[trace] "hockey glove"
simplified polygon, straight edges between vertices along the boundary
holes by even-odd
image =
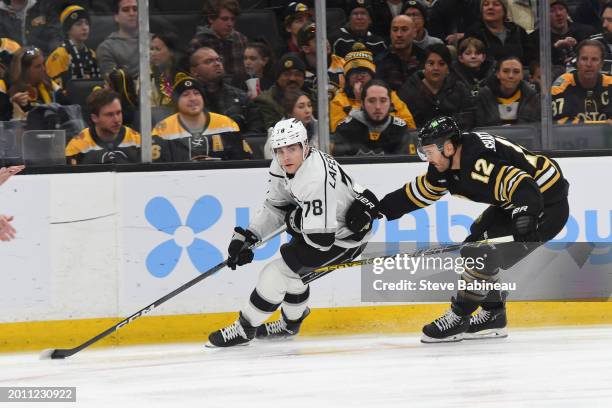
[[[357,194],[354,201],[348,209],[345,215],[346,226],[354,233],[361,235],[361,239],[372,228],[373,220],[382,217],[378,209],[380,203],[374,193],[366,189],[361,194]]]
[[[541,238],[538,230],[539,218],[537,215],[529,212],[529,207],[523,206],[513,210],[512,215],[513,237],[516,242],[541,242]]]
[[[228,248],[228,255],[227,266],[234,270],[235,270],[237,266],[241,266],[253,262],[254,254],[250,247],[259,241],[258,237],[254,233],[247,229],[246,230],[240,227],[236,227]]]
[[[285,222],[287,226],[287,233],[294,237],[299,237],[302,233],[302,207],[295,207],[292,211],[288,211],[285,216]]]

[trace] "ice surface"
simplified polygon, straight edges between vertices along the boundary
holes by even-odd
[[[0,355],[0,386],[77,386],[77,403],[52,404],[54,406],[121,407],[332,407],[506,407],[612,407],[612,327],[583,327],[575,328],[532,330],[511,330],[508,339],[464,341],[460,343],[427,345],[421,344],[418,336],[369,336],[299,338],[283,342],[254,342],[249,346],[230,349],[205,349],[202,344],[163,345],[85,350],[66,360],[38,360],[38,354]],[[41,405],[21,403],[19,407]]]

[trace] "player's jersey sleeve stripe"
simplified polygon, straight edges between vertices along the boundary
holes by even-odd
[[[417,188],[422,195],[427,199],[434,200],[434,201],[439,199],[441,197],[435,193],[427,188],[424,182],[425,178],[426,177],[422,175],[417,177]]]
[[[406,185],[405,191],[410,201],[414,203],[417,207],[423,208],[425,207],[429,204],[416,198],[412,191],[412,182],[411,182]]]
[[[430,183],[425,176],[423,178],[426,186],[430,191],[443,195],[447,192],[447,189],[448,188],[435,186]]]
[[[549,188],[559,180],[561,176],[560,172],[556,171],[555,174],[552,179],[545,184],[540,187],[540,190],[542,193],[549,189]]]
[[[522,172],[522,173],[519,177],[514,183],[514,184],[510,190],[508,196],[508,201],[512,201],[512,197],[515,191],[520,184],[521,181],[526,178],[530,178],[530,176],[526,173]]]

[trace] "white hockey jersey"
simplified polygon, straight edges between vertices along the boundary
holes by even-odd
[[[371,237],[371,232],[365,235],[361,242],[346,238],[354,234],[345,225],[345,213],[354,200],[356,194],[362,192],[363,188],[355,183],[352,179],[340,166],[333,157],[312,147],[309,155],[292,177],[287,175],[276,160],[272,161],[269,171],[268,189],[263,207],[250,222],[249,229],[261,238],[266,236],[284,223],[286,208],[296,205],[302,208],[302,234],[306,243],[315,248],[325,251],[332,247],[323,247],[309,239],[308,234],[329,233],[335,234],[335,241],[333,245],[345,248],[352,248],[360,245]]]

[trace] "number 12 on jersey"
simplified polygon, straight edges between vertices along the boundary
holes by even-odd
[[[475,180],[477,180],[487,184],[489,181],[490,176],[493,171],[494,167],[494,163],[489,163],[484,159],[478,159],[475,164],[474,167],[476,171],[471,172],[471,177]]]

